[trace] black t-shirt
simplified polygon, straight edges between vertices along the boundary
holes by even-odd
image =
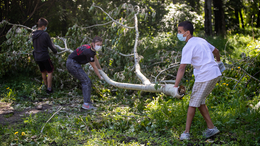
[[[84,45],[83,45],[78,48],[71,53],[68,58],[74,59],[75,60],[80,64],[85,64],[89,62],[94,62],[94,57],[96,54],[96,52],[91,50],[91,46],[87,44],[86,44]]]

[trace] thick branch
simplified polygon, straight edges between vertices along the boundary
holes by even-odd
[[[137,50],[137,46],[139,35],[138,29],[138,25],[137,21],[138,22],[136,14],[134,15],[135,19],[135,27],[136,35],[134,48],[134,52],[135,68],[135,72],[138,77],[142,82],[144,84],[150,84],[151,82],[141,73],[140,68],[138,56]]]
[[[179,95],[178,90],[172,90],[174,89],[174,85],[172,84],[160,85],[160,86],[156,91],[155,86],[156,85],[151,83],[149,84],[143,85],[139,84],[135,84],[125,83],[116,82],[112,80],[101,70],[99,70],[99,72],[107,83],[113,86],[120,88],[134,90],[139,90],[147,92],[162,92],[167,95],[169,95],[176,98],[180,98],[183,96]]]

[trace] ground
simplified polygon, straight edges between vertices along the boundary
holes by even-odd
[[[12,107],[11,103],[0,102],[0,124],[4,125],[8,124],[12,124],[24,121],[21,119],[31,114],[35,114],[39,112],[43,112],[47,110],[52,108],[52,106],[47,104],[43,104],[42,107],[42,109],[36,109],[39,108],[37,104],[35,107],[23,109],[24,110],[16,110]]]

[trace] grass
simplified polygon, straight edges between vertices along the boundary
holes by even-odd
[[[236,38],[237,44],[231,45],[226,48],[231,57],[226,60],[227,70],[224,72],[222,80],[217,84],[212,93],[208,97],[206,103],[215,126],[222,132],[210,139],[204,139],[201,132],[206,129],[206,124],[201,115],[197,110],[191,128],[191,141],[179,141],[178,138],[185,128],[187,110],[192,86],[194,82],[194,76],[187,75],[182,84],[186,86],[188,90],[187,94],[181,100],[172,98],[163,94],[156,93],[145,93],[138,91],[130,91],[121,89],[114,91],[105,83],[97,82],[93,79],[94,84],[92,98],[98,111],[87,112],[79,108],[83,101],[80,89],[72,90],[65,86],[63,90],[55,89],[55,93],[51,95],[47,95],[41,88],[41,83],[36,82],[34,78],[40,79],[40,75],[27,75],[23,73],[15,76],[6,76],[0,83],[0,100],[3,102],[11,102],[15,109],[21,110],[34,107],[35,102],[48,102],[52,107],[47,110],[35,114],[25,115],[21,123],[0,125],[0,145],[96,145],[260,145],[260,122],[260,111],[252,109],[251,105],[254,105],[260,101],[259,88],[259,82],[253,80],[248,83],[248,88],[244,88],[250,77],[243,74],[242,67],[252,75],[258,69],[255,64],[260,60],[244,60],[237,55],[232,48],[236,48],[241,51],[251,42],[249,38],[244,43],[239,36],[240,40]],[[60,106],[64,108],[48,122],[44,128],[42,133],[40,132],[45,123]],[[212,38],[212,44],[217,43],[217,39]],[[226,43],[226,39],[219,43],[220,46]],[[254,66],[255,70],[250,70],[250,66]],[[235,59],[235,63],[228,62]],[[249,58],[254,58],[253,53]],[[5,118],[13,117],[8,115]],[[245,68],[249,65],[249,69]],[[15,106],[19,104],[19,108]]]

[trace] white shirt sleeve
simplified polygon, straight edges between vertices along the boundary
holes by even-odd
[[[192,54],[193,48],[186,45],[183,49],[182,52],[182,56],[180,65],[181,64],[191,64],[192,58]]]
[[[208,45],[212,53],[214,51],[215,47],[209,43],[208,44]]]

